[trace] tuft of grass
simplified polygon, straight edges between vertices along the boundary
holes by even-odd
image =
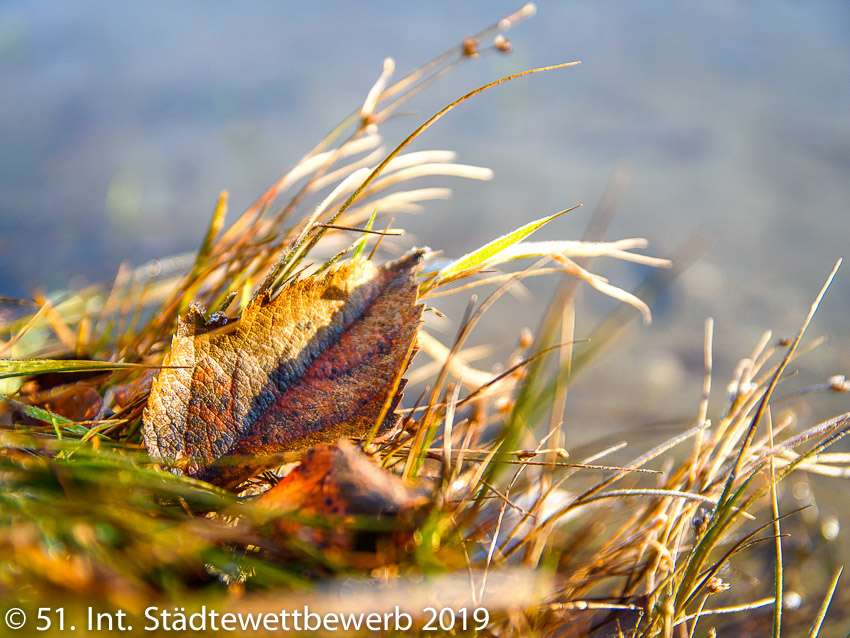
[[[818,635],[841,573],[837,571],[818,609],[794,613],[783,609],[784,586],[796,569],[780,542],[798,515],[787,508],[779,486],[793,471],[847,476],[846,457],[825,452],[850,431],[850,413],[801,431],[776,394],[791,363],[814,346],[803,347],[804,332],[828,286],[823,287],[795,339],[772,343],[768,332],[737,370],[724,406],[708,405],[712,382],[712,323],[705,324],[705,386],[692,423],[668,440],[623,460],[624,446],[600,444],[577,460],[564,447],[563,407],[570,382],[639,315],[650,321],[650,303],[697,252],[687,244],[670,261],[633,252],[646,246],[643,239],[601,240],[625,186],[619,174],[600,203],[582,240],[526,240],[565,211],[537,219],[456,259],[441,260],[433,253],[420,278],[420,296],[429,306],[438,297],[487,286],[493,291],[481,301],[474,295],[452,341],[442,344],[426,321],[418,335],[420,354],[408,375],[429,381],[421,397],[408,403],[391,433],[367,432],[361,446],[382,470],[403,478],[416,499],[392,514],[351,512],[341,515],[301,508],[271,507],[260,497],[280,481],[282,472],[263,473],[232,493],[159,468],[144,452],[139,431],[150,384],[168,349],[178,316],[194,303],[234,319],[261,290],[274,294],[287,280],[328,268],[339,260],[401,250],[395,218],[447,193],[443,188],[412,189],[407,182],[423,175],[489,179],[488,169],[459,165],[448,151],[401,152],[444,114],[501,82],[570,64],[527,71],[491,82],[452,102],[387,151],[378,129],[401,106],[459,64],[510,49],[499,33],[534,12],[529,5],[395,82],[389,60],[362,104],[227,227],[227,193],[221,193],[196,255],[163,260],[153,269],[122,266],[112,284],[38,300],[0,328],[0,378],[5,396],[0,403],[0,598],[7,607],[18,606],[35,619],[39,607],[64,608],[80,623],[87,607],[139,616],[150,606],[251,614],[309,605],[314,611],[387,613],[398,604],[414,616],[419,629],[428,620],[423,610],[433,599],[476,620],[467,629],[487,635],[696,636],[740,616],[774,636],[803,626]],[[522,334],[499,372],[475,368],[467,340],[498,299],[528,276],[554,275],[563,281],[543,315],[537,335]],[[583,283],[624,303],[584,339],[574,334],[576,288]],[[597,257],[629,260],[661,268],[634,292],[625,291],[589,270]],[[847,391],[847,383],[836,377],[810,392]],[[497,270],[524,259],[532,262],[522,270]],[[63,633],[57,618],[45,635]],[[745,577],[756,572],[772,576],[762,580]]]

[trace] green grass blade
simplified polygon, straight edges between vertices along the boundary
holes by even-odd
[[[561,215],[578,207],[576,206],[546,217],[531,222],[509,233],[498,238],[452,262],[440,270],[434,282],[429,285],[430,289],[457,279],[470,271],[483,265],[495,258],[500,252],[512,246]]]
[[[358,239],[354,249],[352,258],[356,258],[362,255],[368,238],[368,233],[364,233],[361,238]],[[365,227],[365,230],[371,231],[377,214],[377,207],[373,212],[368,222]]]
[[[82,426],[77,424],[72,420],[39,407],[26,405],[5,396],[0,396],[0,400],[6,401],[13,405],[19,410],[28,416],[52,426],[56,432],[57,438],[62,439],[61,427],[77,435],[84,435],[88,433],[88,429]]]
[[[1,359],[0,364],[0,379],[22,376],[61,372],[95,372],[134,368],[146,369],[159,366],[151,366],[128,363],[119,363],[85,360],[54,360],[50,359],[30,360],[21,360]]]

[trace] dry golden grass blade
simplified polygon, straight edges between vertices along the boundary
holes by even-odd
[[[364,121],[369,121],[374,115],[374,111],[377,104],[378,100],[384,92],[395,69],[395,64],[392,58],[386,58],[383,63],[382,71],[378,79],[368,93],[360,110],[360,118]]]
[[[544,254],[559,255],[572,259],[588,259],[603,256],[654,267],[670,268],[673,263],[668,259],[652,257],[652,256],[629,252],[633,248],[646,248],[648,244],[647,240],[642,238],[631,238],[607,242],[593,242],[569,240],[527,241],[520,242],[503,250],[499,255],[500,263],[516,259],[535,258]],[[492,264],[486,262],[487,267]]]
[[[41,304],[38,309],[16,333],[12,336],[10,340],[4,343],[0,349],[0,356],[10,356],[14,351],[15,345],[40,321],[46,317],[47,309],[47,304]]]
[[[784,586],[781,523],[780,511],[776,486],[775,457],[771,456],[769,462],[770,493],[771,507],[774,523],[775,564],[774,573],[774,615],[773,634],[774,638],[779,638],[781,630],[782,607]],[[766,420],[769,444],[772,449],[774,443],[773,423],[769,407],[766,413]]]
[[[637,296],[608,283],[606,279],[591,273],[584,269],[567,257],[555,255],[555,259],[564,267],[565,271],[587,283],[592,287],[609,296],[633,307],[640,312],[646,325],[651,324],[651,313],[648,305]]]
[[[774,599],[771,597],[739,605],[729,606],[715,609],[703,610],[699,613],[699,617],[743,612],[750,611],[774,604]],[[697,618],[697,614],[686,616],[676,625],[693,620]]]
[[[486,285],[499,284],[504,282],[519,275],[523,279],[530,277],[558,274],[563,274],[563,268],[550,268],[540,267],[535,269],[518,273],[511,272],[492,275],[460,285],[445,289],[439,289],[428,291],[423,297],[429,299],[448,295],[466,291],[474,288]]]
[[[790,346],[785,356],[773,376],[761,400],[747,432],[746,437],[739,453],[733,470],[730,474],[724,490],[724,499],[729,493],[740,471],[742,462],[755,434],[755,430],[767,408],[768,402],[785,368],[789,363],[828,288],[842,263],[840,258],[834,266],[825,283],[816,297],[797,335]]]
[[[707,318],[705,322],[705,331],[703,352],[704,360],[704,371],[703,384],[697,419],[698,424],[706,423],[708,419],[708,408],[711,385],[711,380],[713,361],[712,352],[714,323],[712,318]],[[696,460],[701,458],[704,434],[702,430],[695,437],[693,457]],[[696,461],[690,466],[688,484],[691,489],[695,485],[697,475],[701,469]]]
[[[65,320],[55,309],[53,305],[48,299],[44,298],[36,297],[36,301],[41,304],[44,311],[43,315],[46,321],[67,351],[74,352],[76,343],[76,338],[73,332]]]
[[[809,638],[818,638],[822,625],[832,601],[835,592],[840,578],[843,572],[844,567],[840,566],[834,573],[815,620],[809,633]]]
[[[425,162],[399,169],[386,173],[384,178],[376,181],[367,189],[362,192],[362,198],[370,197],[397,184],[409,181],[420,177],[441,176],[447,176],[484,181],[490,181],[493,177],[493,171],[489,168],[453,163],[446,163]],[[393,168],[391,163],[386,168],[386,172]]]
[[[374,210],[381,211],[382,218],[391,213],[408,213],[415,214],[424,211],[424,206],[420,203],[432,200],[442,200],[449,199],[452,193],[451,189],[447,188],[431,187],[433,188],[414,189],[397,192],[393,192],[369,201],[363,205],[351,208],[341,219],[350,224],[356,224],[361,223],[369,217]]]

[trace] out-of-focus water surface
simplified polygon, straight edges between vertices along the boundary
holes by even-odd
[[[551,225],[545,238],[577,238],[615,168],[628,164],[632,183],[607,238],[646,236],[651,254],[666,255],[697,230],[707,230],[716,241],[657,307],[651,327],[636,327],[606,356],[577,380],[570,397],[567,433],[611,430],[655,421],[695,419],[701,383],[704,318],[715,317],[715,385],[718,403],[738,358],[748,355],[765,329],[793,336],[836,258],[850,255],[850,5],[843,1],[811,2],[540,2],[537,16],[508,33],[517,50],[510,56],[490,56],[459,70],[414,103],[417,114],[394,123],[396,133],[410,130],[442,105],[483,82],[527,68],[579,59],[582,65],[503,85],[450,114],[415,144],[415,148],[456,148],[462,161],[492,167],[497,175],[493,183],[455,183],[454,200],[432,204],[426,216],[398,220],[417,235],[413,240],[456,255],[528,221],[581,202],[586,206]],[[402,73],[520,6],[510,2],[351,3],[193,2],[102,3],[80,0],[49,4],[7,0],[0,7],[0,295],[25,296],[37,286],[58,289],[111,278],[122,260],[139,263],[197,247],[220,189],[231,192],[231,219],[362,100],[389,55]],[[850,267],[843,268],[809,331],[830,336],[828,344],[800,361],[799,388],[850,369]],[[502,300],[477,339],[511,346],[521,325],[536,326],[550,287],[534,283],[532,303]],[[613,305],[593,291],[584,291],[576,335],[585,334]],[[645,269],[597,260],[593,268],[616,283],[633,286],[646,275]],[[812,418],[849,409],[847,397],[827,397],[813,405]]]

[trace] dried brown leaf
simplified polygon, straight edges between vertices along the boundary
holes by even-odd
[[[153,385],[144,416],[144,442],[151,456],[178,462],[189,475],[229,488],[272,464],[262,456],[297,450],[366,433],[384,412],[391,423],[404,384],[398,382],[409,361],[423,307],[416,304],[417,288],[414,276],[424,252],[414,251],[397,261],[378,267],[360,257],[321,276],[290,281],[274,299],[266,293],[258,295],[238,320],[224,324],[207,322],[196,306],[180,322],[164,367]]]

